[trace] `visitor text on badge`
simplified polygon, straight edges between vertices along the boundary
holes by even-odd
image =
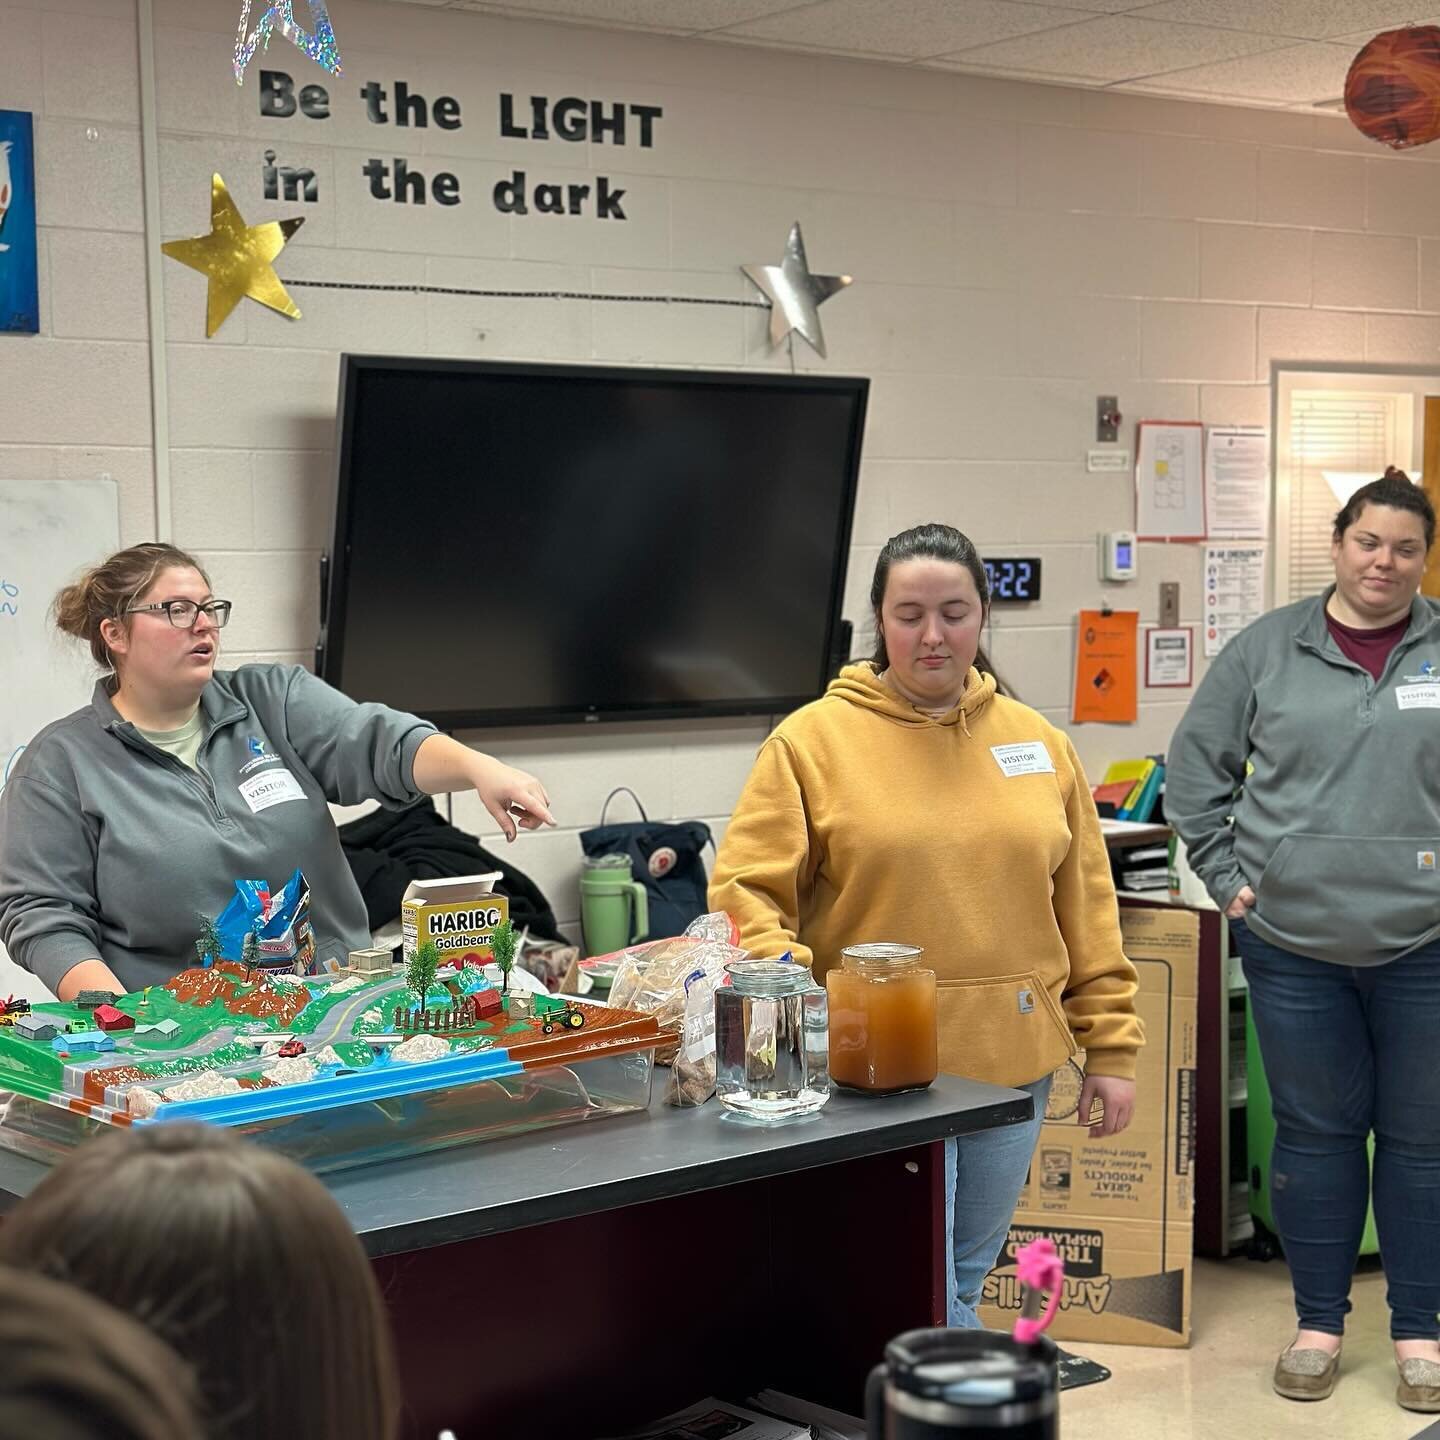
[[[1440,709],[1440,685],[1429,683],[1398,686],[1395,691],[1398,707],[1402,710],[1417,708],[1431,708]]]
[[[1007,777],[1039,773],[1054,773],[1054,765],[1043,742],[1034,741],[1007,745],[991,746],[991,751],[998,765]]]
[[[282,769],[262,772],[239,782],[238,789],[253,813],[258,813],[275,805],[306,798],[305,793],[292,772]]]

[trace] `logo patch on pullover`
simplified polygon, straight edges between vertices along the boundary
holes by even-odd
[[[281,757],[270,748],[268,740],[261,736],[252,734],[247,737],[246,747],[253,758],[241,767],[239,774],[243,777],[264,766],[281,763]]]

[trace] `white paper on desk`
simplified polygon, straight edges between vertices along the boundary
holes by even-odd
[[[617,1440],[707,1440],[711,1436],[725,1436],[725,1440],[810,1440],[810,1427],[774,1418],[711,1397]]]
[[[1198,422],[1172,422],[1142,421],[1138,427],[1138,455],[1136,467],[1136,536],[1141,540],[1204,540],[1206,518],[1203,463],[1203,430]]]
[[[1229,640],[1260,616],[1264,608],[1265,547],[1261,545],[1206,546],[1205,557],[1204,621],[1204,652],[1207,658],[1215,658]]]
[[[867,1430],[863,1420],[775,1390],[766,1390],[749,1399],[749,1403],[757,1408],[809,1426],[813,1440],[866,1440]]]
[[[1149,821],[1144,822],[1126,821],[1104,816],[1098,818],[1103,836],[1126,836],[1153,831],[1158,834],[1165,828],[1161,823]]]
[[[1266,539],[1268,532],[1270,476],[1268,431],[1257,427],[1211,427],[1206,431],[1205,471],[1206,533],[1210,539]]]

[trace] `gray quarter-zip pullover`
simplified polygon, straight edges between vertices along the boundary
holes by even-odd
[[[369,944],[366,911],[326,805],[374,799],[398,807],[419,799],[413,776],[414,755],[434,727],[382,705],[356,703],[299,667],[255,665],[215,674],[200,696],[204,733],[194,770],[148,742],[117,711],[102,680],[88,706],[47,727],[26,747],[0,797],[0,939],[14,960],[54,989],[73,965],[98,956],[130,990],[164,981],[194,962],[199,917],[219,915],[232,897],[237,878],[265,879],[278,888],[298,865],[309,882],[318,955],[323,960]]]
[[[1294,953],[1357,967],[1385,963],[1440,936],[1440,602],[1420,595],[1413,601],[1410,624],[1377,680],[1341,652],[1326,624],[1325,605],[1334,587],[1323,595],[1270,612],[1226,645],[1202,682],[1171,742],[1166,771],[1166,817],[1185,840],[1192,866],[1222,910],[1247,883],[1258,897],[1245,922],[1260,938]]]

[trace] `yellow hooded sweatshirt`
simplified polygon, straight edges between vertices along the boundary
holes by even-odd
[[[1123,953],[1109,860],[1083,769],[1067,737],[1032,709],[996,693],[995,679],[972,668],[959,706],[940,716],[922,712],[889,688],[869,663],[846,666],[822,698],[791,714],[764,743],[726,831],[709,890],[710,907],[735,916],[745,948],[770,958],[788,949],[821,980],[844,946],[879,940],[921,945],[937,977],[940,1069],[1001,1085],[1039,1080],[1084,1047],[1088,1073],[1132,1079],[1143,1030],[1135,1011],[1136,972]]]

